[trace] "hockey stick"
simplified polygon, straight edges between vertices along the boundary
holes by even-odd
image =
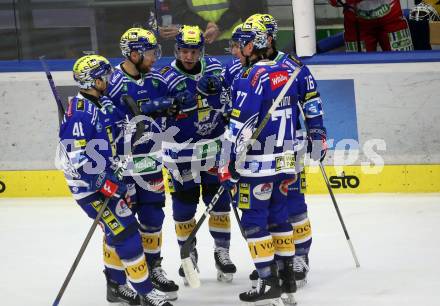
[[[357,268],[359,268],[360,264],[357,257],[352,243],[349,236],[348,231],[345,225],[342,215],[340,211],[330,184],[327,174],[326,174],[324,166],[321,160],[319,162],[320,169],[325,182],[329,193],[333,203],[335,209],[339,220],[342,227],[348,244],[350,249]],[[305,118],[305,116],[301,106],[299,102],[298,101],[297,105],[301,114],[307,134],[308,136],[309,134],[309,128]]]
[[[50,71],[45,60],[45,56],[40,56],[39,58],[44,70],[46,74],[47,79],[51,88],[53,95],[57,104],[58,112],[59,123],[61,126],[61,122],[63,118],[65,111],[64,106],[63,108],[62,102],[55,85]]]
[[[59,303],[79,263],[98,224],[104,212],[108,205],[110,198],[106,198],[103,203],[89,230],[73,263],[62,285],[55,300],[52,305],[57,306]],[[134,115],[139,115],[140,113],[138,109],[136,108],[136,104],[132,97],[126,95],[122,97],[122,98]],[[145,125],[140,124],[139,125],[140,121],[137,126],[136,132],[134,137],[135,141],[137,137],[140,138],[144,131]],[[137,143],[133,140],[133,144]]]
[[[182,267],[189,285],[193,288],[198,288],[200,285],[200,280],[196,271],[190,255],[191,248],[197,232],[213,208],[224,191],[224,187],[220,186],[216,194],[206,208],[203,214],[196,224],[196,225],[187,239],[180,249],[180,253],[182,262]],[[271,117],[272,114],[279,105],[295,79],[299,74],[303,66],[301,66],[294,70],[287,82],[282,89],[278,96],[269,109],[267,113],[256,130],[253,133],[247,144],[246,149],[240,152],[239,157],[236,162],[236,165],[240,165],[245,161],[247,152],[253,146],[261,132]]]

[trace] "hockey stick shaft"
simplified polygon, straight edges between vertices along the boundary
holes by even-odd
[[[89,230],[73,263],[53,304],[53,306],[57,306],[59,303],[78,265],[99,222],[104,212],[108,205],[110,198],[106,198],[103,203]],[[131,96],[125,95],[122,98],[134,116],[140,115],[141,114],[137,107],[135,102]],[[136,124],[136,130],[134,138],[133,144],[137,142],[141,137],[145,129],[145,124],[141,121]],[[135,145],[133,145],[132,150],[134,149]]]
[[[187,279],[191,287],[198,287],[200,284],[197,275],[194,271],[194,267],[189,259],[191,248],[197,232],[203,223],[204,221],[216,204],[218,200],[225,190],[223,186],[220,186],[216,194],[208,205],[203,214],[196,224],[196,225],[187,239],[180,249],[180,253],[182,261],[182,266],[186,275],[190,274],[192,276],[197,277],[196,284],[192,284],[188,278]],[[253,145],[263,129],[271,117],[272,114],[279,105],[294,81],[299,74],[302,68],[302,65],[292,72],[290,77],[273,103],[258,127],[253,133],[245,150],[240,152],[236,164],[240,165],[245,160],[247,152]]]
[[[58,110],[59,122],[61,123],[62,120],[64,115],[65,110],[62,104],[62,102],[57,90],[51,73],[45,60],[45,56],[42,56],[39,58],[44,70],[52,92],[54,97],[57,104]]]
[[[59,303],[78,265],[82,257],[82,256],[85,251],[92,236],[104,212],[108,205],[110,198],[106,198],[99,211],[91,226],[81,247],[71,267],[55,300],[52,305],[57,306]]]
[[[335,209],[340,223],[342,227],[348,244],[354,260],[357,268],[359,268],[360,264],[358,259],[354,248],[352,243],[347,229],[335,197],[332,189],[330,185],[330,183],[323,164],[322,161],[319,161],[319,164],[321,172],[327,187],[329,193],[332,200],[333,205]],[[307,134],[308,136],[309,134],[309,128],[303,111],[299,101],[297,105],[303,119],[304,124]]]

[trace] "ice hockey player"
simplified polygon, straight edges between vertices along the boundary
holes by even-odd
[[[298,97],[304,93],[307,87],[307,74],[300,73],[279,105],[257,139],[257,144],[247,152],[245,163],[241,165],[234,165],[237,159],[247,147],[246,143],[263,118],[294,70],[299,68],[268,60],[267,55],[268,36],[266,27],[259,20],[242,25],[243,34],[240,40],[242,54],[246,56],[249,67],[232,84],[232,97],[233,109],[227,138],[232,145],[229,160],[218,170],[224,188],[232,189],[238,181],[234,202],[242,211],[241,223],[246,232],[249,248],[259,275],[257,286],[251,290],[239,295],[242,301],[268,305],[282,305],[281,297],[282,293],[289,294],[285,301],[294,305],[293,293],[296,289],[293,268],[294,247],[292,226],[288,221],[287,207],[292,201],[292,189],[288,187],[294,180],[302,165],[296,161],[301,159],[300,144],[296,138],[296,125],[299,112],[297,105]],[[316,134],[322,125],[321,104],[317,102],[312,105],[306,103],[302,105],[311,127],[312,136],[321,140],[321,136]],[[228,147],[226,142],[223,154],[227,154]],[[313,148],[320,151],[320,145]]]
[[[240,24],[234,28],[232,34],[231,38],[229,42],[229,52],[232,54],[233,58],[226,63],[222,74],[224,81],[224,87],[228,89],[230,88],[235,77],[237,75],[242,71],[242,65],[241,61],[244,61],[244,57],[241,53],[238,41],[239,33],[241,30],[242,24]]]
[[[344,38],[346,47],[346,51],[365,52],[377,51],[377,46],[380,45],[382,51],[408,51],[413,50],[413,46],[411,36],[407,22],[402,13],[400,0],[377,0],[373,1],[361,0],[327,0],[333,6],[344,7]]]
[[[294,230],[295,256],[294,262],[295,278],[299,289],[307,284],[307,274],[309,270],[309,253],[312,241],[312,234],[310,221],[308,217],[308,210],[304,195],[306,185],[304,168],[301,172],[296,175],[294,181],[290,182],[288,186],[292,191],[292,201],[288,206],[289,220],[292,224]],[[248,18],[249,22],[254,18],[261,21],[267,28],[269,36],[267,54],[268,58],[278,63],[283,63],[294,69],[302,65],[302,73],[308,81],[307,86],[301,93],[300,98],[303,104],[307,103],[311,105],[317,103],[322,104],[315,79],[307,67],[300,62],[295,56],[287,54],[276,49],[276,41],[278,28],[277,23],[273,16],[268,14],[257,14]],[[296,126],[298,139],[303,139],[305,132],[301,127],[299,119]],[[249,277],[254,281],[257,275],[254,273]],[[323,131],[323,138],[325,141],[326,135],[325,128]],[[326,151],[324,150],[320,160],[325,157]]]
[[[68,186],[78,204],[90,218],[95,219],[105,199],[109,201],[102,218],[101,222],[105,235],[104,253],[105,271],[107,282],[107,301],[112,302],[121,302],[127,305],[166,306],[171,305],[160,292],[153,288],[149,275],[136,219],[126,200],[127,189],[125,184],[120,180],[117,159],[117,140],[124,131],[122,124],[123,114],[118,111],[110,100],[104,94],[112,71],[112,67],[107,59],[98,55],[89,55],[79,58],[75,63],[73,69],[73,76],[80,89],[79,93],[70,102],[60,128],[59,159],[63,168]],[[135,292],[126,283],[127,277]],[[111,272],[109,267],[113,268]]]
[[[176,36],[175,53],[176,59],[160,71],[166,81],[171,96],[187,96],[185,106],[175,118],[166,118],[166,129],[177,129],[178,133],[174,137],[174,142],[164,142],[164,164],[170,171],[172,189],[173,214],[179,246],[183,245],[192,231],[196,223],[194,218],[199,201],[201,185],[203,203],[208,204],[216,193],[220,185],[217,175],[217,162],[225,129],[225,124],[222,114],[225,108],[224,101],[220,99],[222,87],[221,73],[222,67],[219,61],[212,57],[204,56],[204,37],[199,27],[195,26],[183,25]],[[229,256],[230,236],[230,198],[225,194],[220,199],[210,214],[209,223],[209,229],[215,245],[214,252],[218,280],[231,282],[236,269]],[[196,265],[198,254],[194,243],[191,253],[192,258]],[[179,275],[184,277],[183,269],[179,268]]]
[[[170,300],[177,299],[178,286],[173,281],[168,279],[161,265],[162,228],[164,217],[163,208],[165,204],[164,186],[163,181],[160,137],[153,137],[161,133],[160,118],[145,121],[146,131],[150,137],[146,142],[138,146],[134,152],[132,161],[126,175],[129,186],[135,189],[135,209],[140,225],[140,231],[144,250],[151,273],[151,277],[154,287],[167,294]],[[159,112],[173,109],[173,99],[167,96],[167,91],[165,82],[161,75],[151,68],[160,54],[160,47],[153,33],[141,28],[130,28],[120,37],[120,47],[122,54],[125,58],[123,62],[117,66],[111,77],[108,92],[109,98],[113,101],[117,108],[125,114],[128,119],[132,118],[131,112],[122,100],[123,96],[128,94],[134,99],[144,114],[153,115],[163,115]]]

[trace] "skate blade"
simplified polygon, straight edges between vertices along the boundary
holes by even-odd
[[[167,300],[172,301],[178,300],[176,299],[178,298],[177,291],[167,292],[160,291],[162,292],[167,296]]]
[[[270,299],[262,300],[255,302],[251,302],[241,301],[241,304],[244,306],[285,306],[281,298],[276,298],[278,299]]]
[[[292,293],[284,293],[281,298],[285,306],[293,306],[297,304],[296,299],[295,301],[294,294]]]
[[[282,299],[280,298],[276,298],[278,299],[271,299],[258,301],[253,304],[256,306],[285,306]]]
[[[217,272],[217,280],[220,282],[224,282],[228,283],[232,282],[234,273],[225,273],[218,271]]]

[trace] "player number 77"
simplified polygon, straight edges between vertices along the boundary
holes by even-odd
[[[289,120],[292,116],[292,110],[289,108],[286,109],[276,110],[272,113],[271,119],[272,117],[272,121],[278,120],[278,117],[280,121],[279,124],[279,128],[277,136],[277,141],[276,146],[279,147],[283,146],[283,143],[286,130],[286,123],[288,118]]]

